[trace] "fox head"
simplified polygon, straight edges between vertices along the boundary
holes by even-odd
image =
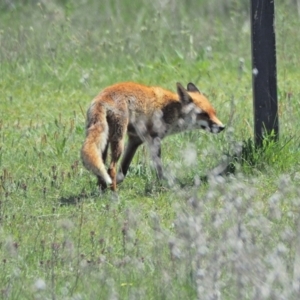
[[[184,126],[195,128],[200,128],[213,133],[218,133],[222,131],[225,127],[222,123],[216,116],[216,112],[208,100],[199,90],[193,83],[189,83],[186,90],[180,83],[177,83],[177,91],[180,101],[182,105],[181,113],[182,113],[181,119],[185,124]]]

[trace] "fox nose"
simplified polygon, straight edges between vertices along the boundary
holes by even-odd
[[[222,124],[220,125],[213,125],[212,128],[212,132],[214,133],[218,133],[224,130],[225,128],[226,127]]]
[[[224,130],[226,126],[222,124],[223,125],[219,125],[219,130],[220,132]]]

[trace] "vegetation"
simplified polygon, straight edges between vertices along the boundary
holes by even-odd
[[[218,1],[145,1],[97,1],[89,0],[69,1],[8,1],[0,4],[0,215],[0,295],[4,299],[298,299],[300,293],[299,214],[300,210],[299,135],[298,131],[300,83],[298,55],[300,51],[299,18],[296,5],[291,0],[276,4],[276,19],[280,140],[275,142],[267,138],[262,150],[257,151],[252,147],[253,131],[250,30],[248,1],[227,0],[221,6]],[[91,100],[103,87],[116,82],[129,80],[174,90],[177,80],[185,85],[191,80],[207,95],[217,110],[219,119],[228,126],[219,136],[195,131],[169,137],[164,140],[162,152],[164,164],[170,177],[177,180],[168,184],[157,183],[145,148],[139,149],[128,176],[120,186],[117,196],[109,191],[100,194],[96,186],[96,180],[80,163],[79,151],[85,135],[85,112]],[[211,178],[206,183],[200,180],[229,153],[233,153],[244,144],[243,158],[236,163],[234,176]]]

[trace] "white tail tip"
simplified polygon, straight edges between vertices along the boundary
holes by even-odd
[[[112,184],[112,180],[108,174],[107,174],[104,179],[107,185],[111,185]]]

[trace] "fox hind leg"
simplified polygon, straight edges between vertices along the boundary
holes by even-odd
[[[100,190],[105,190],[107,188],[107,184],[104,179],[100,176],[97,176],[97,184]],[[102,153],[102,158],[104,165],[105,163],[107,158],[109,143],[107,143]]]
[[[118,141],[112,141],[111,144],[111,161],[108,172],[112,180],[111,190],[114,191],[116,191],[117,185],[117,174],[116,170],[118,161],[123,151],[124,145],[123,139],[122,139]]]

